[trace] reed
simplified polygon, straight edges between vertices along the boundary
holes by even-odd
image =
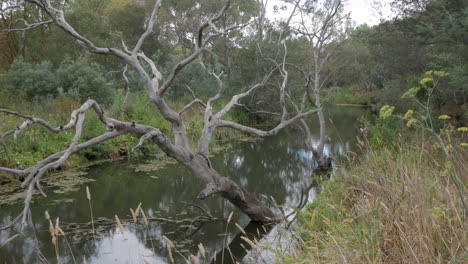
[[[76,264],[77,263],[71,246],[67,238],[65,232],[59,227],[61,226],[58,226],[56,227],[59,232],[64,238],[68,248],[74,264]]]
[[[17,237],[19,236],[19,232],[18,234],[16,234],[6,240],[5,242],[0,245],[0,249],[1,248],[6,245],[12,241]]]
[[[172,252],[172,248],[175,248],[175,246],[170,239],[163,235],[163,239],[166,243],[166,247],[168,252],[168,256],[171,263],[173,264],[174,262],[174,260]]]
[[[92,228],[92,232],[94,243],[96,244],[95,230],[94,226],[93,213],[91,199],[91,194],[88,186],[86,186],[86,195],[88,202],[90,210],[91,220]]]
[[[167,244],[166,248],[167,246],[168,255],[170,262],[170,263],[174,264],[174,259],[172,253],[171,246],[168,244]]]
[[[191,253],[190,257],[195,264],[200,264],[200,263],[197,257],[196,257],[192,254]]]
[[[242,233],[242,234],[247,235],[245,231],[239,224],[235,223],[236,228]],[[258,232],[258,229],[257,230]],[[260,235],[259,236],[260,238]]]
[[[205,249],[202,243],[199,243],[198,246],[198,248],[201,254],[205,261],[207,260],[206,258],[206,254]]]
[[[136,227],[137,222],[137,218],[136,214],[132,208],[130,208],[131,215],[133,219],[135,225]]]
[[[301,239],[295,249],[295,254],[283,258],[284,263],[302,263],[306,262],[325,263],[463,263],[467,261],[468,228],[463,201],[466,197],[466,189],[468,177],[467,151],[459,146],[448,160],[445,155],[428,140],[416,138],[411,141],[395,140],[399,147],[392,149],[383,149],[375,150],[370,147],[366,148],[366,154],[355,164],[334,177],[324,185],[322,192],[300,217],[300,229]],[[459,182],[463,183],[461,192],[465,195],[461,195]]]
[[[189,257],[187,257],[179,250],[177,248],[173,242],[167,237],[163,235],[163,240],[165,241],[169,252],[169,248],[171,249],[173,248],[177,254],[185,260],[185,262],[189,263]],[[172,256],[172,250],[171,252],[171,258]]]
[[[227,245],[227,230],[230,223],[232,219],[234,212],[232,211],[229,215],[226,221],[226,225],[224,235],[223,243],[222,258],[222,263],[224,263],[225,248],[227,247],[228,250],[231,256],[233,263],[234,261],[234,259],[231,251],[229,247],[229,245]]]
[[[258,246],[257,245],[256,243],[245,236],[241,236],[241,239],[245,241],[252,249],[254,249]]]
[[[49,232],[51,236],[51,241],[55,249],[56,256],[57,262],[59,264],[61,263],[59,249],[58,243],[58,239],[57,237],[59,233],[59,218],[56,219],[55,228],[48,212],[46,210],[45,212],[45,216],[49,223]]]
[[[148,235],[153,251],[154,253],[155,251],[155,249],[154,244],[152,239],[151,234],[149,227],[149,222],[143,209],[141,205],[142,205],[141,201],[137,207],[135,215],[137,217],[141,211],[143,222],[144,222]]]
[[[120,232],[121,232],[122,236],[124,233],[124,229],[122,224],[118,216],[116,214],[115,217],[116,223],[118,227]]]

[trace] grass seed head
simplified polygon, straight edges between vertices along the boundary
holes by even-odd
[[[169,246],[175,248],[175,246],[171,240],[167,237],[163,235],[163,239],[165,240],[168,245]]]
[[[50,220],[50,216],[48,212],[49,211],[45,211],[45,216],[47,220]]]
[[[123,225],[122,225],[120,220],[118,216],[116,215],[115,214],[115,219],[118,227],[121,233],[122,233],[123,235],[124,231]]]
[[[200,264],[199,260],[192,254],[191,253],[190,257],[193,261],[195,264]]]
[[[91,195],[89,189],[89,188],[90,187],[86,186],[86,195],[88,200],[90,201],[91,199]]]
[[[230,223],[234,212],[232,211],[228,217],[227,220],[227,224],[229,224]]]
[[[235,226],[239,229],[242,234],[247,235],[245,231],[241,226],[236,223],[235,222]]]
[[[130,210],[134,223],[137,224],[137,218],[136,214],[131,207]]]
[[[202,243],[199,243],[198,246],[200,252],[204,259],[206,260],[206,253],[204,247]]]

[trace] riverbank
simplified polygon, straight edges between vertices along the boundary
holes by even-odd
[[[72,130],[61,133],[53,133],[38,125],[32,125],[23,131],[15,138],[11,134],[2,139],[4,144],[0,154],[0,166],[19,169],[25,169],[35,164],[39,161],[52,154],[66,149],[74,136],[74,131]],[[69,157],[59,169],[60,170],[87,166],[100,162],[130,156],[144,157],[150,155],[156,155],[163,154],[155,144],[144,144],[136,152],[131,152],[132,148],[138,144],[139,138],[130,134],[126,134],[119,137],[85,149]],[[133,121],[150,125],[159,128],[163,133],[170,134],[170,124],[152,107],[148,103],[147,95],[143,93],[132,93],[127,96],[121,91],[115,95],[113,104],[106,107],[104,111],[110,116],[122,120]],[[18,102],[4,98],[0,99],[2,107],[49,121],[54,127],[68,122],[72,111],[80,107],[80,102],[68,97],[62,96],[42,103]],[[183,116],[190,139],[190,143],[195,148],[203,126],[203,109],[199,107],[194,107],[184,112]],[[84,122],[83,134],[80,143],[105,133],[106,129],[93,111],[89,111]],[[218,129],[215,133],[212,147],[216,149],[226,141],[240,140],[248,136],[229,129]],[[0,135],[19,126],[24,120],[13,115],[1,114]],[[16,186],[19,181],[5,173],[0,173],[0,192],[10,183]],[[235,111],[227,118],[242,123],[252,125],[246,114],[240,115]],[[184,106],[176,102],[171,102],[175,109],[180,109]]]
[[[378,148],[366,146],[366,154],[354,161],[350,167],[335,175],[325,183],[320,195],[307,207],[307,211],[300,214],[300,241],[291,255],[282,257],[283,263],[465,263],[468,259],[466,248],[468,242],[466,214],[462,200],[466,198],[466,191],[468,172],[466,147],[458,146],[448,159],[428,140],[417,138],[411,140],[396,138],[394,148]],[[355,158],[353,153],[349,154]]]

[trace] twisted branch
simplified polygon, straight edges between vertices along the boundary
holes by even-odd
[[[40,186],[40,180],[45,173],[52,169],[55,169],[62,165],[72,154],[90,146],[103,142],[129,132],[143,135],[135,149],[141,145],[145,139],[152,138],[164,150],[175,157],[178,153],[178,149],[173,146],[164,134],[158,129],[150,126],[137,124],[133,122],[125,122],[113,119],[106,116],[98,104],[93,100],[88,100],[78,109],[73,111],[71,117],[70,121],[66,126],[52,127],[48,121],[28,115],[4,109],[1,109],[0,112],[14,115],[26,119],[27,124],[38,124],[53,132],[60,132],[75,127],[75,134],[68,147],[64,150],[53,154],[47,157],[33,166],[23,170],[0,167],[0,170],[11,174],[23,176],[28,174],[28,176],[21,185],[21,189],[28,187],[24,203],[24,207],[21,213],[22,225],[25,226],[34,189],[38,189],[41,194],[45,195]],[[81,138],[86,111],[92,108],[98,115],[100,120],[107,128],[110,131],[80,144],[77,143]],[[18,128],[14,131],[23,131],[27,126],[23,128]],[[5,134],[12,134],[10,131]]]

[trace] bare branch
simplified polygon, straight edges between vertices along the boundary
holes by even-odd
[[[217,29],[219,28],[214,29],[215,33],[209,34],[205,39],[203,42],[206,46],[206,43],[210,42],[212,38],[222,35],[226,35],[231,31],[244,28],[251,24],[249,21],[248,23],[237,25],[233,25],[235,26],[228,27],[223,30]],[[210,23],[210,27],[212,25],[214,25],[214,23]]]
[[[241,107],[245,109],[250,113],[255,114],[260,114],[273,115],[280,116],[280,114],[275,112],[265,111],[259,110],[255,110],[255,111],[249,108],[244,104],[237,104],[235,105]]]
[[[126,74],[127,70],[128,70],[128,66],[126,65],[123,70],[122,73],[122,75],[125,81],[126,87],[126,92],[123,102],[124,106],[126,104],[128,97],[130,93],[130,83]]]
[[[34,187],[36,187],[43,193],[39,185],[39,182],[42,176],[49,170],[53,168],[57,168],[59,166],[72,154],[84,148],[97,144],[115,137],[125,133],[128,131],[122,130],[116,130],[102,135],[92,139],[84,143],[77,145],[72,143],[68,149],[64,151],[59,152],[50,156],[41,162],[30,168],[31,169],[30,176],[22,184],[23,189],[29,183],[29,185],[24,203],[25,204],[23,209],[22,216],[22,222],[23,228],[26,224],[26,218],[28,214],[29,209],[31,200],[33,195]],[[45,166],[37,166],[40,164]]]
[[[200,64],[204,70],[216,80],[218,84],[218,92],[212,97],[208,99],[207,104],[208,105],[210,106],[213,102],[219,99],[224,91],[224,85],[222,79],[221,81],[221,76],[222,76],[224,72],[222,71],[218,74],[215,73],[214,70],[209,70],[204,63],[203,60],[200,60]]]
[[[139,141],[132,151],[142,146],[146,140],[150,140],[169,156],[178,161],[190,170],[194,175],[205,183],[205,189],[197,196],[204,199],[214,193],[218,193],[238,207],[254,221],[267,222],[277,219],[271,210],[243,188],[229,179],[218,174],[211,166],[207,149],[209,141],[213,132],[219,127],[228,127],[256,135],[263,136],[273,135],[277,133],[283,128],[320,110],[321,108],[302,113],[297,113],[294,117],[287,119],[286,102],[286,86],[288,82],[288,74],[286,65],[287,49],[286,44],[281,37],[277,45],[284,44],[285,53],[281,63],[274,61],[274,67],[267,72],[261,81],[248,87],[245,91],[232,97],[228,104],[223,107],[218,113],[212,115],[211,103],[221,97],[224,88],[222,80],[222,73],[208,72],[217,80],[219,88],[216,95],[210,98],[206,105],[194,95],[195,99],[186,106],[178,113],[171,108],[164,99],[164,95],[172,85],[177,75],[211,45],[212,38],[221,35],[226,35],[228,31],[242,26],[225,27],[221,29],[216,24],[224,15],[230,4],[230,0],[226,0],[222,9],[218,11],[216,15],[206,20],[198,29],[197,33],[193,35],[194,47],[190,55],[177,63],[162,82],[162,77],[154,61],[147,57],[141,50],[143,43],[152,32],[162,0],[156,0],[151,15],[146,24],[144,33],[140,37],[131,53],[122,41],[123,51],[115,48],[100,47],[77,32],[66,20],[64,16],[64,11],[53,7],[51,0],[26,0],[42,9],[59,28],[77,40],[79,44],[92,53],[116,56],[124,61],[135,71],[146,88],[151,101],[156,106],[163,117],[171,123],[171,127],[174,138],[174,143],[158,129],[150,126],[116,120],[106,116],[98,104],[94,100],[89,100],[78,109],[72,112],[70,120],[65,126],[54,127],[48,122],[44,120],[12,111],[0,109],[0,112],[14,115],[25,119],[21,126],[4,134],[2,138],[9,135],[16,135],[32,124],[38,124],[54,132],[58,132],[68,129],[75,128],[75,135],[66,149],[51,155],[40,161],[32,167],[22,170],[0,168],[1,171],[23,176],[28,175],[21,187],[28,187],[24,208],[21,214],[23,225],[30,214],[29,208],[34,189],[38,189],[43,194],[40,184],[40,178],[49,171],[62,165],[69,156],[82,149],[126,133],[132,133],[141,137]],[[284,79],[280,92],[283,97],[283,109],[281,121],[274,129],[264,131],[221,119],[234,107],[238,106],[241,99],[250,95],[257,89],[267,85],[272,75],[277,69]],[[199,153],[194,152],[190,149],[184,123],[180,114],[196,103],[200,103],[206,107],[204,120],[205,124],[199,144]],[[108,132],[83,143],[79,144],[81,136],[86,113],[90,109],[94,110],[103,124],[108,128]],[[145,63],[150,66],[151,72],[147,71]],[[126,67],[123,72],[125,79]]]
[[[215,22],[221,19],[230,5],[230,0],[227,0],[225,5],[223,7],[217,14],[217,15],[207,21],[200,26],[198,30],[197,39],[195,49],[192,54],[187,57],[178,63],[176,65],[171,72],[165,82],[161,87],[159,93],[158,93],[160,97],[163,97],[179,72],[199,56],[201,52],[204,48],[206,41],[203,40],[203,33],[205,29]]]
[[[134,149],[142,145],[143,141],[151,138],[164,151],[169,155],[182,162],[186,160],[186,153],[172,144],[162,132],[154,127],[137,124],[133,122],[123,122],[105,116],[99,105],[94,100],[88,100],[78,109],[73,112],[71,120],[77,120],[69,123],[70,127],[75,127],[75,134],[67,149],[51,155],[29,168],[22,170],[12,169],[0,167],[0,171],[7,172],[16,175],[24,175],[29,174],[21,185],[22,189],[28,186],[25,202],[25,205],[21,215],[22,217],[22,224],[25,226],[34,189],[35,187],[44,195],[39,183],[42,176],[48,171],[59,167],[67,160],[69,156],[83,149],[126,133],[134,133],[143,135],[139,143]],[[82,135],[83,123],[85,119],[85,112],[91,107],[98,115],[102,123],[111,131],[80,144],[78,142]],[[48,122],[34,117],[3,109],[2,112],[26,118],[28,122],[37,123],[42,125],[54,132],[63,131],[65,127],[57,129],[52,127]]]
[[[35,28],[53,23],[53,20],[50,20],[38,22],[30,24],[25,20],[20,18],[15,20],[10,23],[9,28],[1,30],[3,31],[1,32],[7,33],[18,32],[22,32],[30,30]],[[24,26],[25,27],[19,28],[12,28],[12,26],[14,26],[19,22],[23,22]]]
[[[53,127],[49,122],[42,119],[31,116],[13,111],[6,109],[0,109],[0,113],[1,112],[17,116],[22,118],[27,119],[21,126],[17,127],[14,133],[15,139],[17,135],[28,126],[35,123],[40,125],[44,127],[53,132],[58,132],[70,129],[74,127],[77,121],[78,115],[87,111],[91,107],[95,108],[96,113],[103,119],[103,113],[101,109],[94,100],[89,100],[83,104],[79,109],[73,111],[71,115],[70,121],[65,126],[61,125],[57,127]],[[110,123],[106,123],[107,129],[113,129],[113,125]]]
[[[187,110],[195,104],[197,103],[201,105],[206,108],[207,106],[202,100],[198,99],[194,99],[194,100],[190,102],[190,103],[185,106],[184,107],[184,108],[179,111],[179,114],[181,114]]]
[[[161,5],[161,0],[157,0],[155,3],[153,10],[149,19],[147,23],[145,32],[141,35],[136,44],[132,52],[133,55],[135,56],[139,50],[140,50],[143,43],[148,36],[152,33],[155,21],[157,20],[157,13]]]
[[[322,109],[320,108],[318,109],[310,110],[310,111],[302,113],[300,113],[291,118],[280,123],[272,129],[267,131],[265,131],[247,126],[231,121],[224,120],[220,120],[219,123],[219,127],[228,127],[239,131],[248,133],[252,135],[264,137],[267,136],[271,136],[277,134],[280,130],[289,125],[299,120],[315,113],[316,113]]]
[[[201,99],[197,98],[197,97],[194,91],[187,85],[186,86],[186,87],[191,93],[194,98],[195,99],[188,104],[182,108],[183,109],[179,111],[179,115],[181,114],[191,107],[195,104],[197,103],[201,105],[206,108],[208,107]]]
[[[156,87],[159,85],[159,81],[162,79],[162,75],[157,68],[154,62],[149,58],[142,52],[137,53],[137,57],[143,59],[151,68],[152,73],[154,77],[153,76],[152,82],[153,80],[153,86],[156,86],[155,90],[157,91],[158,88]]]
[[[247,96],[253,92],[255,90],[265,85],[266,83],[270,78],[273,73],[276,69],[276,67],[275,67],[266,74],[261,82],[255,84],[250,86],[245,92],[235,95],[231,98],[230,102],[226,104],[224,108],[221,110],[215,115],[217,119],[220,119],[226,114],[237,104],[238,104],[239,100]]]
[[[137,145],[134,146],[131,150],[131,152],[134,152],[143,145],[144,141],[145,141],[154,137],[158,135],[158,132],[156,131],[150,131],[150,132],[143,135],[140,139]]]
[[[281,119],[282,122],[286,120],[286,117],[288,113],[285,101],[286,86],[287,86],[289,74],[287,70],[286,69],[286,60],[287,54],[288,52],[287,47],[285,42],[283,42],[284,49],[284,53],[282,67],[280,68],[280,72],[283,77],[283,79],[282,83],[280,87],[280,104],[282,108],[282,112]]]

